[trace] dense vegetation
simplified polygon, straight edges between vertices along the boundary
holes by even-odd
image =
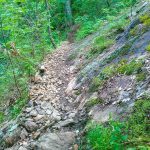
[[[81,150],[87,149],[87,150],[92,148],[94,150],[106,150],[111,149],[116,150],[129,149],[134,150],[138,149],[143,150],[148,150],[149,148],[148,144],[149,140],[149,118],[148,114],[150,105],[148,97],[137,101],[133,109],[132,115],[126,118],[122,121],[114,121],[110,119],[110,120],[107,124],[103,125],[102,125],[91,123],[88,124],[88,131],[85,138],[86,138],[86,144],[83,142],[85,142],[83,139],[81,146]]]

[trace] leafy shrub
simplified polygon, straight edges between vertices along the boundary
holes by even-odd
[[[143,81],[146,79],[146,73],[140,73],[136,75],[136,78],[138,82]]]
[[[150,43],[146,48],[147,51],[150,52]]]
[[[120,17],[122,18],[118,18],[120,19],[116,21],[115,19],[115,21],[113,20],[114,21],[110,23],[110,31],[116,30],[117,33],[119,33],[123,32],[125,28],[129,22],[130,21],[124,18],[126,17]]]
[[[92,82],[89,88],[90,93],[91,92],[93,92],[97,91],[98,87],[103,84],[103,80],[102,80],[97,77],[96,77],[94,78],[93,78]]]
[[[94,29],[93,31],[93,25],[96,24],[92,21],[88,21],[84,22],[81,26],[81,28],[77,31],[76,36],[76,40],[78,41],[84,38],[90,34],[93,33]]]
[[[141,72],[141,69],[143,65],[141,61],[138,62],[134,60],[129,63],[127,65],[126,63],[122,64],[121,63],[117,69],[117,72],[121,74],[123,74],[130,75],[134,73],[138,73]]]
[[[105,35],[106,36],[101,36],[95,39],[95,40],[92,47],[88,53],[87,54],[87,58],[91,58],[97,54],[101,54],[104,50],[108,48],[112,45],[114,44],[114,40],[110,39]]]
[[[92,98],[94,99],[90,99],[86,104],[86,106],[89,107],[87,108],[92,107],[97,104],[100,104],[104,101],[102,99],[96,98]]]
[[[129,141],[131,145],[143,145],[143,146],[149,143],[150,132],[149,127],[149,120],[150,104],[150,100],[149,98],[145,98],[143,99],[137,100],[133,109],[132,115],[130,116],[129,116],[126,127],[128,129]]]
[[[2,112],[0,112],[0,123],[4,121],[4,113]]]
[[[133,149],[148,150],[149,148],[149,140],[150,136],[149,123],[150,102],[150,98],[142,98],[144,99],[137,100],[134,105],[132,113],[128,116],[125,117],[123,121],[116,121],[110,120],[106,125],[98,124],[88,124],[88,131],[86,135],[85,143],[86,144],[81,146],[84,147],[84,149],[101,150],[105,150],[112,149],[116,150],[129,149]]]
[[[11,105],[10,112],[10,117],[12,118],[16,118],[21,112],[23,107],[24,107],[28,100],[27,94],[25,92],[23,96],[23,97],[20,98],[16,100],[16,101],[13,105],[12,107]]]
[[[145,15],[140,16],[140,21],[146,26],[150,26],[150,14],[146,13]]]
[[[123,127],[124,129],[124,124],[119,122],[111,121],[110,121],[108,126],[105,127],[104,125],[96,125],[91,129],[90,130],[87,134],[87,139],[89,146],[91,149],[96,150],[102,150],[115,149],[119,149],[123,148],[123,142],[127,140],[127,138],[126,134],[122,132]]]
[[[130,30],[130,35],[133,36],[137,35],[138,31],[138,26],[135,26],[134,28]]]
[[[111,65],[104,67],[104,68],[100,74],[99,73],[99,78],[104,80],[108,79],[113,76],[116,72],[116,68],[115,65]]]
[[[90,53],[92,54],[96,54],[96,53],[100,54],[101,53],[106,49],[110,47],[114,42],[114,40],[110,39],[108,39],[108,38],[104,36],[101,36],[97,38],[96,39],[94,43],[94,47],[91,49]]]
[[[90,92],[94,92],[98,90],[98,88],[104,84],[106,80],[113,76],[116,72],[115,65],[111,65],[104,67],[98,76],[93,79],[89,89]]]

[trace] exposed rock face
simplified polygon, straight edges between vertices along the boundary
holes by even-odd
[[[73,146],[73,144],[75,141],[75,134],[72,132],[64,132],[62,133],[50,133],[43,135],[45,136],[40,137],[38,141],[36,142],[34,146],[36,150],[66,150]]]

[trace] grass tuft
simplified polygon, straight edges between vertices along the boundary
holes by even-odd
[[[92,98],[94,99],[90,99],[86,104],[87,107],[90,108],[98,104],[104,103],[103,102],[103,100],[98,98]]]
[[[141,72],[141,69],[143,65],[141,61],[138,62],[134,60],[132,61],[131,62],[127,64],[128,63],[123,63],[119,64],[118,69],[117,67],[117,72],[121,74],[123,74],[130,75],[134,73],[138,73]]]
[[[150,52],[150,43],[146,48],[147,51]]]

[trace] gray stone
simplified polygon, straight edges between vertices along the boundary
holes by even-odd
[[[36,117],[38,113],[37,112],[36,110],[32,110],[30,113],[31,116]]]
[[[58,121],[61,120],[61,117],[58,111],[56,110],[54,110],[52,115],[54,119]]]
[[[38,114],[34,119],[36,121],[38,121],[42,119],[43,117],[44,119],[44,115],[42,115]]]
[[[44,109],[44,110],[48,108],[52,110],[53,108],[50,103],[49,103],[45,101],[41,103],[41,108]]]
[[[73,78],[68,85],[68,86],[65,92],[68,94],[72,94],[71,93],[76,85],[76,80],[78,79],[74,78]]]
[[[4,138],[5,144],[11,146],[15,144],[13,143],[15,143],[20,139],[21,129],[22,128],[16,127],[14,129],[12,125],[12,128],[9,130],[8,131],[4,136]]]
[[[25,111],[28,113],[32,111],[33,109],[33,107],[28,107],[28,109],[27,107]]]
[[[28,150],[26,148],[21,146],[18,150]]]
[[[49,115],[53,114],[52,113],[52,111],[48,109],[47,111],[46,109],[46,114]]]
[[[67,116],[70,118],[74,118],[77,112],[72,112]]]
[[[28,131],[27,133],[26,129],[22,129],[20,136],[20,137],[23,141],[28,135]]]
[[[41,132],[36,132],[32,135],[33,139],[36,139],[40,136]]]
[[[65,127],[75,123],[76,122],[72,119],[66,119],[68,120],[58,122],[57,124],[52,127],[55,128],[60,129],[61,127]]]
[[[38,125],[34,122],[30,121],[26,121],[25,124],[26,129],[31,132],[36,130],[38,127]]]
[[[39,138],[39,139],[34,145],[34,149],[39,150],[66,150],[70,148],[74,142],[75,140],[75,134],[72,132],[65,132],[63,133],[48,133]]]

